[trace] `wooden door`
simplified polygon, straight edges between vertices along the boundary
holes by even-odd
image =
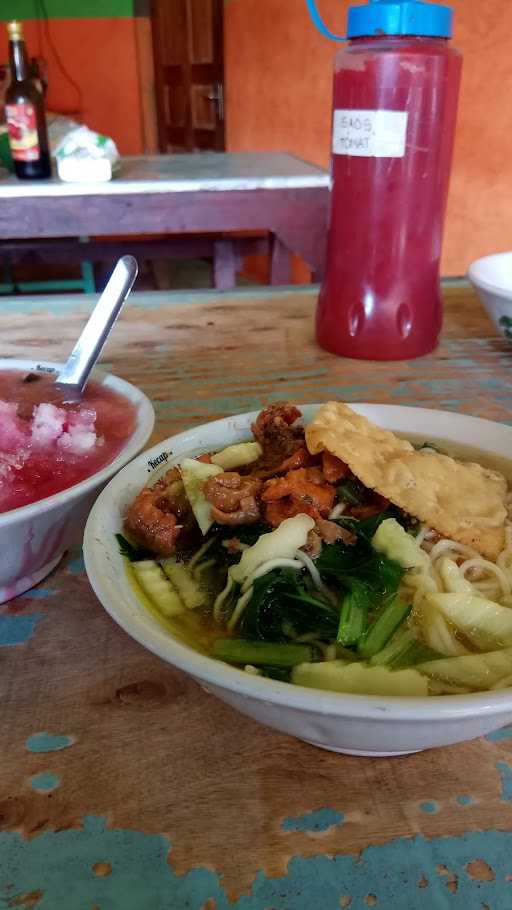
[[[223,36],[223,0],[152,0],[152,22],[155,64],[155,76],[159,145],[161,152],[175,151],[224,150]]]

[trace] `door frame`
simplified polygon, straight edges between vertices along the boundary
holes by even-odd
[[[159,152],[158,120],[156,106],[155,69],[151,17],[149,6],[144,11],[143,15],[135,16],[134,20],[138,90],[140,109],[140,122],[142,151],[146,154],[155,154]]]

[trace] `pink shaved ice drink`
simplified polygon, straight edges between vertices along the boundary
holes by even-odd
[[[95,382],[89,384],[80,404],[65,403],[55,390],[52,377],[36,374],[27,375],[15,370],[0,372],[0,513],[37,501],[69,487],[92,475],[113,460],[121,449],[125,440],[132,434],[135,424],[135,410],[132,404],[122,396]]]

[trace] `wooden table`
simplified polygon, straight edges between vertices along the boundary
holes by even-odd
[[[123,157],[119,176],[104,184],[68,184],[57,179],[23,182],[11,177],[0,179],[0,256],[3,241],[11,241],[6,249],[13,258],[20,248],[12,241],[36,239],[149,235],[198,235],[193,246],[194,255],[203,256],[207,233],[216,235],[212,242],[216,287],[222,290],[235,285],[236,250],[232,239],[222,235],[228,232],[270,232],[272,237],[271,260],[271,284],[286,284],[289,280],[289,253],[297,253],[318,276],[323,268],[329,183],[329,174],[315,166],[285,153],[202,153],[194,154]],[[75,254],[91,258],[104,258],[100,243],[94,249],[76,246]],[[165,246],[154,248],[160,256],[173,254],[173,241],[168,239]],[[183,255],[183,238],[177,238],[177,255]],[[247,251],[242,238],[241,255]],[[108,247],[110,262],[115,253]],[[70,250],[64,246],[62,251],[69,256]]]
[[[112,622],[90,591],[79,552],[72,552],[38,588],[2,608],[0,620],[0,711],[2,738],[0,773],[0,907],[45,910],[333,910],[344,908],[507,910],[512,907],[512,728],[469,743],[401,758],[371,760],[327,753],[257,725],[206,694],[199,686],[137,645]],[[470,290],[454,288],[446,293],[447,313],[443,342],[436,354],[415,361],[378,364],[337,359],[315,347],[312,326],[315,293],[311,289],[216,294],[133,296],[106,351],[106,366],[141,386],[155,401],[158,419],[153,441],[192,424],[257,407],[280,397],[305,402],[330,398],[426,405],[512,422],[511,350],[496,334]],[[0,335],[5,355],[56,358],[65,356],[92,302],[89,298],[0,301]]]

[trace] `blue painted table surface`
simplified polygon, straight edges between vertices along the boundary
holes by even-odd
[[[393,759],[361,759],[327,753],[262,727],[237,714],[128,638],[106,615],[89,588],[79,551],[72,551],[40,586],[0,609],[0,711],[2,738],[0,785],[0,906],[60,910],[334,910],[345,908],[504,910],[512,907],[512,729],[457,746]],[[328,397],[432,406],[512,422],[511,350],[495,333],[471,291],[460,286],[446,291],[446,320],[442,344],[432,356],[408,362],[379,364],[338,359],[316,348],[313,336],[314,289],[250,290],[219,296],[214,293],[133,295],[105,351],[104,366],[139,385],[154,399],[158,419],[153,441],[198,422],[254,408],[273,400],[318,401]],[[91,297],[28,298],[0,301],[0,335],[4,355],[56,359],[65,357],[92,304]]]

